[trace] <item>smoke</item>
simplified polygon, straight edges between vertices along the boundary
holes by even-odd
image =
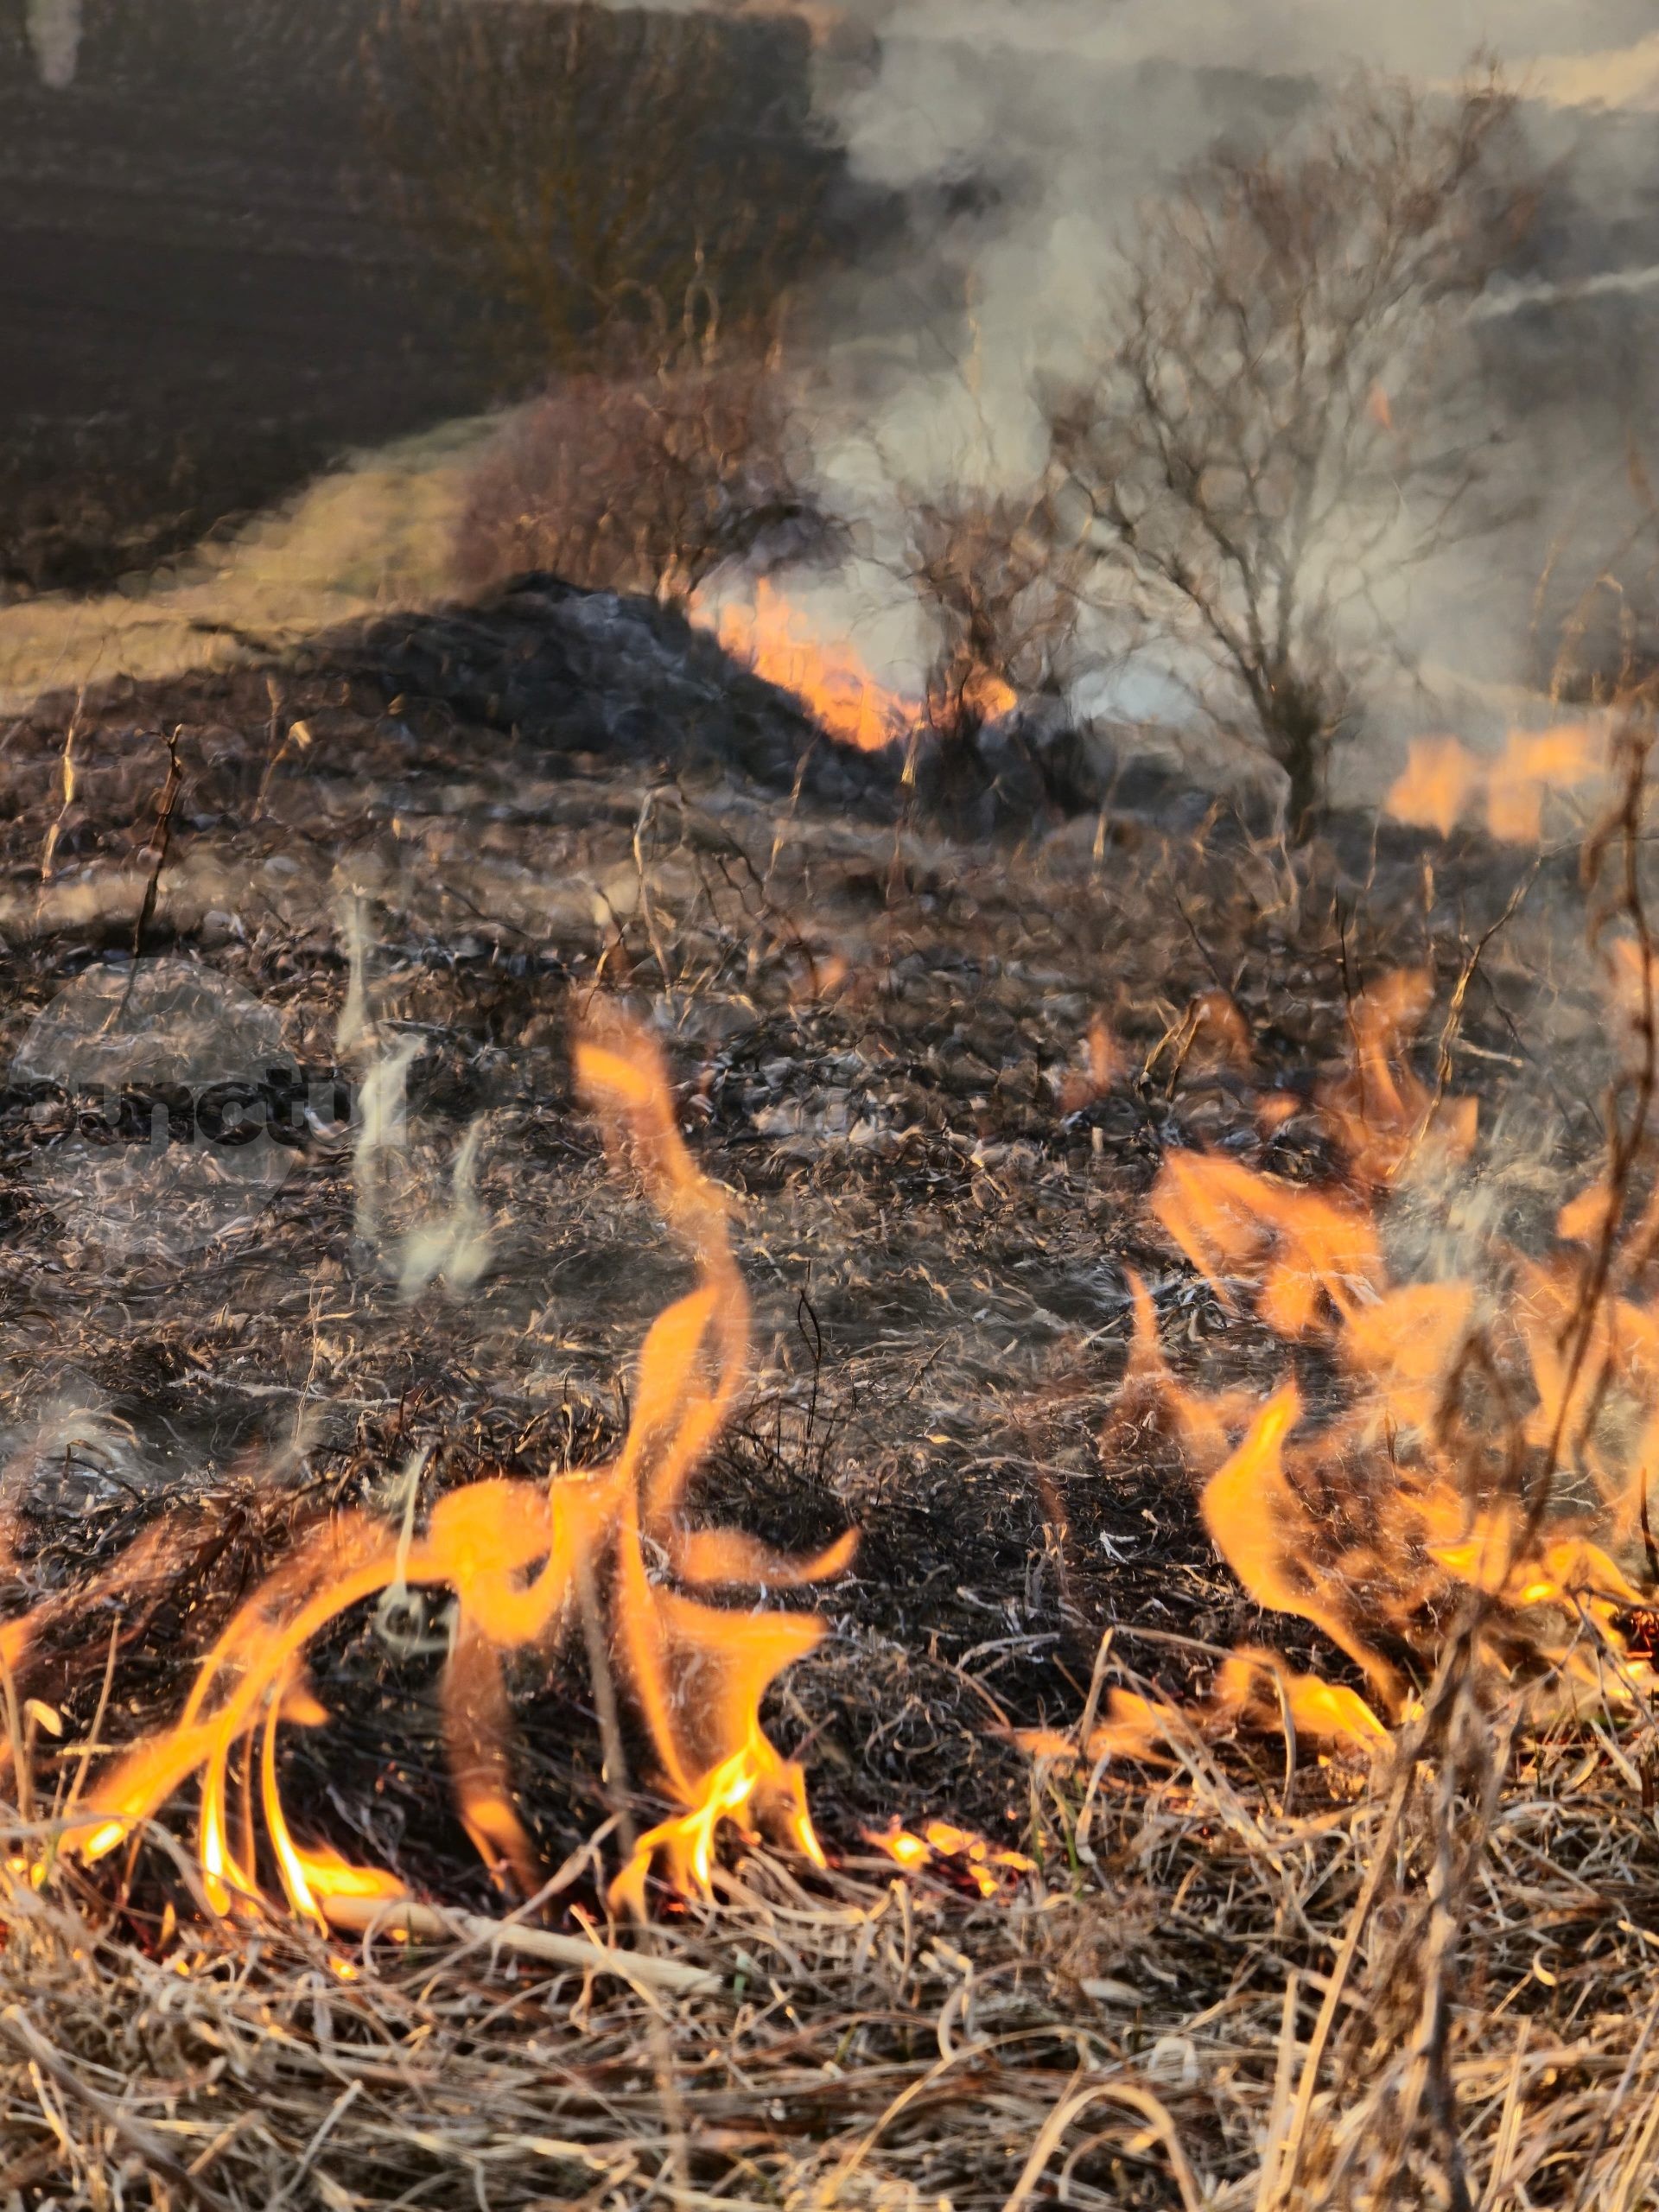
[[[28,35],[41,83],[53,90],[66,90],[75,81],[83,28],[81,0],[29,0],[26,22]]]
[[[1659,264],[1648,264],[1636,268],[1602,271],[1580,280],[1540,280],[1498,284],[1471,309],[1477,320],[1485,321],[1510,316],[1529,308],[1576,303],[1611,295],[1635,296],[1659,288]]]
[[[452,1163],[450,1200],[447,1210],[410,1231],[404,1239],[399,1269],[400,1293],[406,1298],[412,1298],[441,1277],[454,1294],[472,1288],[485,1274],[493,1255],[493,1243],[477,1193],[477,1167],[484,1135],[482,1119],[471,1123]]]
[[[359,1103],[359,1121],[353,1151],[353,1170],[356,1204],[355,1228],[359,1240],[366,1243],[377,1243],[379,1237],[388,1162],[407,1153],[407,1079],[409,1069],[423,1050],[421,1039],[404,1039],[370,1068],[362,1084]]]
[[[873,486],[887,485],[890,532],[916,494],[954,481],[1001,489],[1032,481],[1046,453],[1037,385],[1083,375],[1107,342],[1118,246],[1139,203],[1221,141],[1246,148],[1274,142],[1357,65],[1449,88],[1481,53],[1491,55],[1523,93],[1522,124],[1550,180],[1545,213],[1526,260],[1483,307],[1481,343],[1491,388],[1448,435],[1482,442],[1503,532],[1394,586],[1389,610],[1414,659],[1449,702],[1450,671],[1484,683],[1528,683],[1536,673],[1528,627],[1539,574],[1590,512],[1613,513],[1631,426],[1646,416],[1653,296],[1659,287],[1659,223],[1647,181],[1659,144],[1645,111],[1659,105],[1659,50],[1649,0],[1409,0],[1368,11],[1333,0],[861,0],[818,45],[818,99],[837,120],[857,180],[906,196],[908,227],[880,267],[861,266],[822,306],[831,401],[820,460],[846,512],[869,518]],[[868,605],[848,604],[840,626],[862,635]],[[1408,726],[1427,710],[1420,690],[1395,709]],[[1584,552],[1592,571],[1611,551],[1618,529]],[[887,681],[913,681],[909,670],[886,666]]]
[[[728,0],[734,14],[804,16],[814,34],[816,99],[837,126],[857,186],[903,199],[903,223],[800,312],[796,339],[812,365],[818,469],[861,557],[835,579],[791,580],[788,592],[829,634],[853,637],[878,679],[903,693],[918,690],[931,645],[918,609],[894,613],[893,577],[906,573],[906,523],[920,502],[952,488],[1015,493],[1034,483],[1048,452],[1039,387],[1085,377],[1109,344],[1120,244],[1140,204],[1221,142],[1245,149],[1277,143],[1357,66],[1449,92],[1472,63],[1492,58],[1523,95],[1522,124],[1549,181],[1535,240],[1484,308],[1475,331],[1484,365],[1446,422],[1423,425],[1449,449],[1480,453],[1503,531],[1386,586],[1387,613],[1414,671],[1378,715],[1391,773],[1399,738],[1462,710],[1461,685],[1527,685],[1539,675],[1529,625],[1538,578],[1576,532],[1607,525],[1583,563],[1597,574],[1628,521],[1618,503],[1632,429],[1648,415],[1659,253],[1659,201],[1649,182],[1659,157],[1659,49],[1649,0],[1406,0],[1366,10],[1340,0]],[[1135,677],[1166,702],[1182,671],[1161,664]],[[1490,702],[1499,729],[1516,714],[1514,696]]]
[[[1536,57],[1589,56],[1635,41],[1653,29],[1649,0],[1394,0],[1390,7],[1362,11],[1347,0],[1124,0],[1108,7],[1098,0],[856,0],[839,11],[842,20],[891,37],[895,34],[1051,54],[1062,62],[1178,60],[1186,64],[1254,71],[1314,70],[1359,62],[1427,78],[1457,71],[1478,48],[1503,52],[1518,63]]]
[[[1004,411],[1033,363],[1066,368],[1090,345],[1116,235],[1138,200],[1220,141],[1268,140],[1317,99],[1320,84],[1363,65],[1435,83],[1452,82],[1479,52],[1491,52],[1529,92],[1607,100],[1659,79],[1659,41],[1618,52],[1651,24],[1647,0],[1405,0],[1388,9],[1357,11],[1345,0],[1134,0],[1104,10],[1094,0],[866,0],[850,16],[877,37],[854,63],[831,41],[819,59],[820,96],[842,127],[856,177],[911,194],[918,209],[905,251],[873,299],[861,273],[852,305],[861,361],[881,351],[933,384],[950,383],[963,350],[944,326],[952,310],[969,332],[979,392],[959,397],[943,423],[911,374],[888,433],[906,436],[905,412],[969,443],[991,423],[1013,467],[1028,449],[1024,429]],[[1645,72],[1620,67],[1638,52],[1649,56]]]
[[[0,1433],[0,1547],[11,1514],[25,1503],[37,1507],[53,1504],[66,1511],[85,1511],[92,1503],[120,1495],[149,1495],[162,1488],[167,1471],[148,1456],[134,1428],[81,1382],[46,1402],[27,1424]]]
[[[336,1061],[343,1063],[372,1027],[368,1008],[366,981],[368,948],[366,899],[360,891],[352,891],[346,899],[341,915],[341,934],[348,961],[348,989],[337,1025],[334,1045]]]

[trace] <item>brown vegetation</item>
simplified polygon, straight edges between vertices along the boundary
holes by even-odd
[[[651,348],[664,321],[695,289],[728,339],[774,333],[780,300],[820,246],[824,200],[839,158],[807,125],[805,27],[745,23],[715,14],[486,0],[391,0],[368,54],[380,141],[410,220],[452,256],[478,295],[500,310],[497,336],[519,365],[537,375],[588,366],[632,334]]]
[[[650,372],[613,375],[594,371],[570,373],[515,420],[476,471],[459,531],[455,561],[463,587],[478,591],[515,574],[543,569],[584,588],[645,593],[682,602],[723,562],[751,554],[766,538],[798,537],[810,518],[784,387],[771,363],[749,357],[707,360],[691,348]]]

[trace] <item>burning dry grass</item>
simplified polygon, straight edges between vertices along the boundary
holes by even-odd
[[[1634,1306],[1644,1180],[1629,1169],[1554,1230],[1563,1179],[1503,1135],[1517,1094],[1554,1101],[1574,1169],[1601,1159],[1590,1080],[1627,1074],[1565,868],[1362,834],[1300,875],[1229,825],[1123,817],[990,858],[688,775],[674,786],[589,760],[553,773],[523,737],[472,738],[477,776],[458,785],[454,719],[322,668],[284,680],[309,742],[284,754],[262,680],[171,696],[188,779],[154,925],[283,1006],[307,1051],[325,1054],[352,985],[337,927],[342,891],[361,901],[356,1013],[365,1054],[424,1046],[415,1141],[365,1237],[348,1148],[309,1156],[262,1224],[188,1275],[140,1263],[113,1282],[16,1193],[7,1278],[10,1564],[37,1643],[10,1694],[17,1810],[0,1972],[0,2190],[36,2204],[930,2207],[1567,2205],[1631,2212],[1653,2201],[1659,2069],[1648,1993],[1659,1900],[1649,1613],[1563,1560],[1551,1594],[1511,1590],[1508,1568],[1571,1534],[1646,1588],[1640,1504],[1618,1531],[1647,1377],[1624,1320],[1524,1402],[1557,1408],[1571,1530],[1522,1528],[1497,1574],[1462,1519],[1403,1548],[1433,1585],[1396,1615],[1325,1548],[1434,1479],[1446,1376],[1503,1269],[1446,1303],[1498,1217],[1575,1303],[1598,1281]],[[817,1596],[830,1631],[756,1710],[769,1741],[804,1770],[826,1859],[728,1849],[639,1926],[608,1897],[623,1839],[689,1810],[620,1668],[622,1772],[585,1644],[504,1670],[519,1726],[510,1777],[540,1897],[494,1890],[455,1815],[431,1620],[379,1632],[365,1600],[309,1644],[311,1692],[330,1724],[257,1735],[295,1835],[392,1875],[402,1896],[355,1900],[349,1941],[278,1906],[280,1868],[225,1822],[245,1885],[181,1846],[193,1794],[128,1808],[131,1836],[92,1868],[60,1844],[103,1803],[112,1755],[175,1726],[191,1681],[256,1594],[331,1525],[412,1529],[409,1563],[481,1494],[539,1501],[617,1461],[646,1393],[615,1402],[652,1314],[702,1294],[642,1236],[644,1196],[605,1174],[563,1039],[610,987],[666,1020],[684,1155],[733,1194],[730,1257],[753,1300],[757,1373],[741,1393],[697,1359],[704,1464],[675,1516],[692,1551],[732,1529],[771,1554],[810,1556],[855,1525],[857,1558]],[[125,734],[157,701],[89,702],[66,813],[60,727],[21,732],[13,753],[11,998],[45,1000],[107,909],[130,931],[163,759]],[[1236,1452],[1293,1382],[1309,1419],[1277,1404],[1287,1491],[1313,1499],[1320,1437],[1365,1416],[1306,1547]],[[461,1144],[474,1141],[476,1277],[408,1283],[404,1232],[447,1205]],[[1280,1611],[1270,1577],[1319,1571],[1331,1604]],[[664,1601],[670,1560],[650,1554],[647,1608]]]
[[[1650,2046],[1654,1832],[1617,1746],[1592,1734],[1526,1750],[1498,1793],[1449,1757],[1343,1804],[1290,1802],[1286,1783],[1229,1777],[1192,1745],[1151,1788],[1110,1776],[1067,1795],[1048,1783],[1039,1808],[1048,1870],[988,1904],[929,1874],[883,1882],[868,1863],[802,1888],[784,1866],[759,1856],[653,1941],[653,1958],[706,1970],[712,1986],[690,1994],[542,1965],[480,1928],[438,1948],[371,1939],[346,1952],[287,1923],[222,1933],[203,1917],[162,1929],[110,1923],[105,1899],[71,1889],[10,1902],[0,2063],[8,2186],[38,2202],[528,2207],[573,2202],[997,2208],[1061,2200],[1084,2206],[1463,2202],[1637,2207],[1650,2201],[1659,2057]],[[1456,2105],[1456,2189],[1445,2188],[1448,2120],[1425,2094],[1432,2063]],[[1446,2050],[1436,2056],[1424,1998],[1449,1980],[1458,1994]]]

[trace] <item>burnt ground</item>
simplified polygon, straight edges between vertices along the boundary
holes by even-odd
[[[177,1713],[192,1661],[300,1531],[342,1503],[393,1503],[412,1452],[430,1447],[422,1498],[495,1467],[535,1478],[594,1462],[613,1445],[652,1316],[687,1280],[642,1197],[572,1101],[569,1040],[583,1009],[606,994],[656,1025],[697,1162],[737,1198],[737,1251],[755,1306],[753,1375],[694,1512],[804,1549],[861,1532],[855,1567],[817,1597],[829,1632],[770,1700],[767,1725],[804,1763],[835,1872],[810,1894],[758,1859],[716,1911],[681,1913],[683,1939],[766,1957],[775,1999],[678,2075],[697,2186],[801,2202],[907,2088],[917,2101],[849,2202],[1000,2206],[1043,2113],[1086,2066],[1160,2101],[1221,2202],[1251,2202],[1288,1972],[1294,2020],[1323,1983],[1381,1815],[1359,1770],[1301,1748],[1294,1805],[1281,1745],[1236,1737],[1183,1776],[1116,1764],[1078,1816],[1008,1739],[1011,1727],[1077,1721],[1109,1628],[1107,1681],[1197,1700],[1220,1652],[1273,1643],[1333,1680],[1356,1679],[1316,1630],[1258,1614],[1217,1560],[1198,1516],[1196,1480],[1159,1421],[1121,1404],[1132,1270],[1147,1282],[1172,1363],[1205,1389],[1238,1378],[1266,1391],[1294,1356],[1221,1305],[1166,1243],[1145,1199],[1171,1147],[1215,1146],[1301,1181],[1339,1172],[1304,1109],[1313,1081],[1344,1063],[1352,996],[1382,973],[1427,963],[1440,985],[1433,1030],[1479,946],[1451,1058],[1495,1134],[1480,1172],[1515,1217],[1595,1154],[1606,1049],[1573,855],[1433,843],[1356,818],[1294,861],[1202,794],[1126,785],[1096,814],[954,842],[918,812],[889,765],[830,753],[791,706],[649,610],[535,588],[466,611],[321,640],[281,662],[42,702],[3,739],[0,1060],[67,982],[129,963],[172,734],[182,773],[143,947],[213,970],[277,1011],[292,1052],[359,1082],[370,1056],[416,1046],[408,1146],[365,1234],[348,1146],[326,1128],[263,1209],[202,1250],[121,1253],[44,1206],[28,1171],[41,1140],[15,1099],[1,1127],[0,1389],[16,1574],[9,1611],[94,1584],[144,1529],[171,1529],[167,1573],[71,1603],[23,1687],[62,1715],[68,1745],[93,1726],[115,1637],[102,1730],[118,1743]],[[524,2143],[553,2109],[592,2151],[610,2202],[657,2156],[663,2059],[639,2014],[578,2009],[544,2075],[543,2025],[561,1987],[410,1963],[328,1998],[366,2050],[397,2044],[398,2071],[371,2084],[297,2202],[569,2202]],[[287,1732],[287,1797],[306,1834],[374,1858],[448,1904],[499,1910],[447,1807],[432,1661],[391,1649],[366,1608],[312,1655],[330,1720]],[[1621,1977],[1646,1956],[1635,1923],[1656,1890],[1652,1829],[1618,1773],[1591,1827],[1560,1832],[1554,1782],[1504,1834],[1513,1879],[1560,1848],[1576,1868],[1551,1919],[1500,1913],[1466,1987],[1493,2001],[1512,1981],[1542,2052],[1583,2005],[1603,2055],[1560,2074],[1563,2137],[1585,2152],[1598,2107],[1586,2087],[1626,2058]],[[164,1966],[188,1886],[164,1852],[129,1870],[106,1936],[15,1936],[32,2015],[112,2094],[197,2063]],[[296,1982],[251,1981],[210,1931],[188,1974],[203,2035],[245,2052],[181,2107],[204,2147],[249,2102],[219,2202],[289,2174],[350,2074]],[[613,1803],[586,1672],[572,1655],[515,1688],[521,1804],[550,1866],[580,1847]],[[947,1815],[1040,1859],[1026,1900],[992,1910],[944,1870],[882,1904],[869,1825]],[[406,1287],[404,1237],[447,1205],[452,1161],[481,1125],[479,1200],[492,1256],[481,1280]],[[1344,2050],[1407,2050],[1395,1939],[1419,1925],[1403,1896],[1377,1923]],[[1156,2132],[1079,2152],[1077,2202],[1168,2204],[1175,2171]],[[336,1052],[354,929],[363,946],[369,1042]],[[29,2174],[70,2155],[10,2105]],[[1103,1090],[1084,1079],[1096,1015],[1122,1053]],[[953,2043],[953,2005],[1012,2041]],[[1192,1016],[1224,993],[1249,1035]],[[1293,1103],[1270,1137],[1257,1109],[1269,1090]],[[1598,1853],[1629,1854],[1601,1906]]]
[[[353,90],[353,59],[373,11],[355,6],[196,10],[174,4],[105,5],[85,8],[73,82],[59,89],[41,83],[19,5],[0,10],[0,160],[9,215],[0,259],[0,305],[8,338],[0,363],[0,591],[9,597],[53,588],[93,589],[175,554],[288,493],[345,452],[486,405],[499,391],[499,365],[466,351],[461,341],[477,308],[397,222],[367,172],[362,98]]]
[[[0,3],[0,177],[7,209],[0,267],[0,599],[99,588],[150,569],[277,503],[349,454],[538,389],[548,362],[499,297],[499,280],[458,259],[411,221],[389,171],[368,60],[392,10],[372,0],[79,0],[73,69],[67,83],[42,82],[24,0]],[[730,26],[730,110],[721,121],[739,156],[758,133],[773,148],[782,194],[806,189],[826,155],[805,124],[807,39],[782,13]],[[837,256],[853,257],[883,238],[899,219],[891,194],[841,191],[830,219]],[[594,116],[595,160],[627,159],[606,137],[613,118]]]
[[[1256,1617],[1214,1559],[1179,1451],[1156,1424],[1116,1421],[1132,1269],[1150,1282],[1177,1368],[1196,1380],[1277,1381],[1287,1355],[1193,1278],[1147,1216],[1145,1197],[1169,1148],[1204,1144],[1306,1181],[1337,1173],[1306,1113],[1262,1136],[1256,1105],[1343,1063],[1349,998],[1394,966],[1433,964],[1447,987],[1531,861],[1343,823],[1305,880],[1230,815],[1185,798],[969,848],[902,818],[893,772],[819,745],[786,702],[651,610],[542,589],[507,594],[495,613],[397,622],[325,642],[289,663],[88,700],[75,734],[76,799],[60,821],[66,704],[46,704],[11,732],[5,756],[4,1057],[72,976],[129,960],[167,753],[157,733],[176,730],[184,779],[144,951],[200,963],[275,1007],[302,1062],[326,1066],[347,986],[346,918],[356,901],[380,1049],[414,1041],[411,1149],[377,1237],[359,1234],[349,1147],[318,1138],[264,1212],[189,1260],[119,1256],[39,1202],[24,1110],[7,1116],[4,1401],[13,1487],[30,1527],[24,1596],[111,1549],[181,1494],[211,1501],[226,1530],[179,1624],[189,1642],[322,1501],[373,1502],[419,1444],[435,1447],[432,1485],[594,1459],[615,1440],[642,1331],[683,1274],[638,1198],[610,1175],[569,1084],[571,1027],[598,991],[648,1014],[664,1039],[698,1161],[740,1198],[740,1253],[758,1308],[753,1389],[697,1491],[707,1510],[792,1548],[861,1529],[856,1570],[826,1595],[831,1639],[782,1691],[779,1734],[805,1745],[824,1823],[844,1847],[866,1821],[941,1810],[997,1834],[1026,1827],[1024,1764],[1005,1730],[1076,1717],[1107,1624],[1129,1672],[1192,1694],[1222,1646],[1267,1639],[1342,1676],[1348,1664],[1300,1624]],[[1481,961],[1457,1045],[1457,1084],[1554,1112],[1567,1151],[1594,1149],[1593,1086],[1563,1098],[1529,1050],[1543,969],[1564,960],[1567,868],[1558,860]],[[416,1754],[407,1788],[372,1777],[409,1721],[431,1752],[423,1694],[359,1622],[333,1658],[352,1718],[326,1736],[336,1811],[350,1811],[353,1766],[375,1799],[379,1848],[445,1886],[435,1768]],[[449,1161],[479,1120],[493,1262],[476,1289],[399,1286],[398,1240],[446,1205]],[[594,1733],[578,1683],[534,1703],[525,1798],[560,1853],[593,1824]],[[1207,1030],[1180,1044],[1187,1009],[1224,990],[1245,1017],[1249,1058],[1216,1058]],[[1122,1074],[1098,1096],[1084,1079],[1085,1033],[1100,1015],[1121,1043]],[[1557,1030],[1573,1016],[1569,968],[1549,991]]]

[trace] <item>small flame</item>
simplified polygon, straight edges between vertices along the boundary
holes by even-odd
[[[720,1828],[766,1827],[823,1866],[799,1767],[779,1755],[760,1726],[760,1705],[772,1681],[819,1642],[823,1624],[809,1614],[728,1611],[652,1580],[645,1564],[648,1546],[690,1588],[804,1586],[843,1573],[857,1542],[851,1532],[813,1559],[782,1558],[740,1532],[685,1529],[679,1514],[688,1480],[721,1429],[747,1368],[749,1307],[730,1248],[723,1197],[696,1169],[681,1139],[659,1055],[642,1032],[620,1027],[578,1046],[577,1080],[613,1141],[626,1140],[666,1220],[697,1257],[699,1284],[658,1319],[641,1351],[631,1426],[613,1465],[546,1484],[487,1478],[439,1498],[423,1537],[349,1511],[315,1529],[233,1618],[204,1662],[176,1726],[126,1753],[94,1785],[64,1845],[90,1861],[105,1856],[194,1775],[200,1775],[199,1857],[207,1903],[221,1916],[260,1907],[249,1774],[235,1760],[259,1736],[259,1802],[279,1881],[291,1911],[323,1926],[330,1898],[397,1900],[406,1893],[397,1878],[296,1840],[282,1800],[276,1748],[280,1724],[320,1726],[327,1716],[303,1683],[304,1651],[341,1613],[378,1594],[436,1585],[454,1592],[457,1615],[442,1688],[445,1741],[461,1821],[491,1871],[528,1893],[543,1877],[512,1799],[511,1718],[502,1666],[507,1653],[550,1649],[602,1590],[612,1607],[610,1655],[650,1732],[664,1787],[683,1809],[642,1837],[613,1895],[641,1911],[653,1862],[683,1891],[709,1891]]]
[[[1276,1653],[1252,1649],[1235,1652],[1223,1663],[1217,1678],[1213,1700],[1218,1715],[1246,1715],[1271,1698],[1263,1717],[1280,1723],[1286,1713],[1298,1735],[1316,1742],[1332,1742],[1354,1750],[1370,1751],[1389,1741],[1389,1730],[1364,1699],[1346,1685],[1332,1684],[1294,1670]]]
[[[1351,1010],[1351,1060],[1345,1075],[1320,1087],[1317,1102],[1321,1119],[1359,1181],[1376,1187],[1393,1183],[1424,1141],[1431,1138],[1444,1158],[1461,1161],[1472,1151],[1478,1131],[1478,1100],[1446,1100],[1430,1090],[1413,1071],[1404,1054],[1433,1001],[1433,979],[1425,970],[1398,971],[1359,997]]]
[[[1258,1173],[1238,1160],[1216,1154],[1179,1152],[1168,1155],[1152,1194],[1152,1212],[1226,1306],[1236,1306],[1240,1287],[1256,1287],[1260,1315],[1281,1336],[1298,1337],[1312,1332],[1327,1308],[1351,1313],[1380,1281],[1382,1260],[1374,1224],[1368,1214],[1351,1204]]]
[[[1096,1013],[1091,1020],[1083,1042],[1084,1071],[1070,1071],[1060,1078],[1058,1095],[1061,1111],[1067,1116],[1079,1112],[1106,1096],[1127,1072],[1127,1058],[1103,1014]]]
[[[1223,1661],[1209,1698],[1195,1708],[1185,1710],[1137,1692],[1115,1688],[1107,1694],[1107,1718],[1092,1728],[1081,1749],[1073,1737],[1049,1730],[1018,1731],[1014,1739],[1032,1757],[1064,1770],[1084,1761],[1096,1764],[1118,1759],[1167,1765],[1167,1749],[1185,1740],[1221,1736],[1242,1725],[1283,1729],[1287,1718],[1298,1737],[1367,1754],[1389,1741],[1389,1729],[1357,1692],[1296,1671],[1275,1652],[1251,1649],[1235,1651]]]
[[[906,1872],[919,1872],[939,1860],[945,1860],[973,1883],[982,1897],[988,1900],[1001,1894],[1005,1885],[1002,1876],[1034,1872],[1035,1862],[1022,1853],[997,1848],[979,1834],[938,1818],[928,1821],[919,1834],[904,1827],[896,1817],[885,1830],[864,1830],[863,1840],[887,1854]]]
[[[1012,711],[1018,703],[1018,694],[1005,679],[982,664],[971,671],[961,690],[961,705],[964,713],[981,724],[992,721]]]
[[[1442,836],[1449,836],[1474,792],[1481,786],[1484,771],[1457,739],[1446,736],[1412,740],[1408,749],[1408,766],[1389,791],[1384,810],[1393,817],[1410,826],[1435,830]]]

